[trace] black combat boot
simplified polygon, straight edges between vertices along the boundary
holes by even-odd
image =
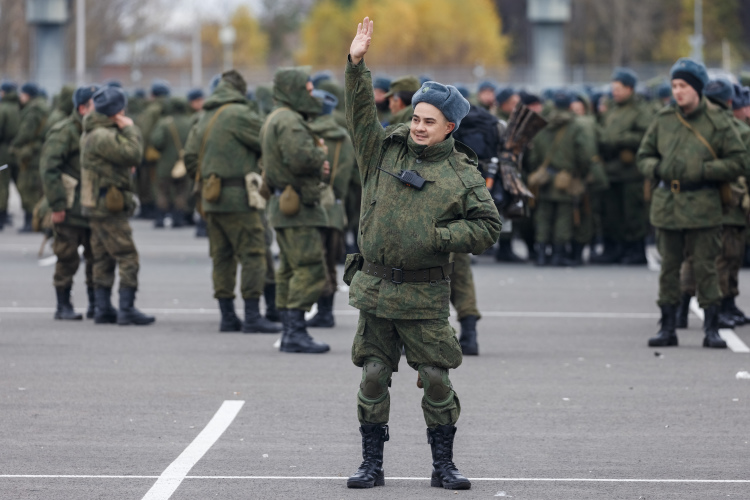
[[[218,300],[221,313],[220,332],[237,332],[242,330],[242,322],[236,314],[234,304],[234,298],[222,298]]]
[[[32,223],[32,213],[28,212],[24,212],[24,223],[22,227],[18,230],[18,233],[31,233],[33,232]]]
[[[473,315],[469,315],[460,320],[461,330],[459,341],[463,355],[467,355],[478,356],[478,349],[476,325],[478,317]]]
[[[140,219],[150,220],[155,218],[157,211],[156,205],[153,203],[142,203],[139,214],[137,218]]]
[[[648,340],[649,347],[657,347],[678,346],[678,338],[675,331],[676,306],[672,305],[668,305],[666,306],[661,306],[661,319],[660,321],[661,327],[656,337],[653,337]]]
[[[703,347],[716,348],[727,348],[727,344],[719,335],[719,305],[714,305],[704,309],[704,327],[705,337],[703,343]]]
[[[470,489],[471,485],[470,481],[459,472],[453,461],[453,446],[455,434],[457,429],[452,425],[441,425],[434,428],[428,428],[427,431],[428,442],[431,447],[433,462],[433,469],[431,479],[431,486],[457,490]]]
[[[571,266],[571,264],[567,257],[566,244],[554,244],[552,256],[550,260],[550,265],[558,267],[566,267]]]
[[[95,311],[94,322],[97,324],[113,324],[117,322],[118,312],[111,304],[111,288],[96,287],[95,290]]]
[[[362,451],[363,461],[355,474],[347,480],[347,488],[371,488],[375,486],[384,486],[383,455],[384,443],[389,440],[388,426],[380,424],[373,424],[360,426],[360,433],[362,437]]]
[[[154,228],[161,229],[165,227],[165,213],[163,210],[156,208],[154,211]]]
[[[680,329],[684,329],[688,328],[688,319],[690,308],[691,295],[684,293],[681,296],[681,301],[677,308],[676,317],[675,328]]]
[[[333,314],[333,302],[334,296],[332,295],[328,297],[320,297],[317,303],[318,309],[316,315],[307,322],[307,327],[327,328],[331,328],[335,327],[335,320]]]
[[[746,268],[750,267],[750,245],[747,245],[745,249],[745,250],[742,267]]]
[[[626,243],[626,249],[620,261],[621,264],[626,265],[647,265],[647,260],[645,250],[645,244],[643,240]]]
[[[571,248],[570,265],[576,267],[584,265],[583,256],[583,252],[585,245],[577,242],[572,242]]]
[[[731,312],[725,309],[725,302],[723,299],[718,307],[718,328],[726,328],[733,329],[736,325],[735,319]]]
[[[727,301],[727,309],[733,317],[735,321],[736,326],[740,326],[748,323],[750,320],[744,313],[744,312],[737,307],[734,295],[723,299]]]
[[[155,322],[155,317],[146,315],[139,311],[134,305],[136,289],[132,288],[120,288],[119,293],[119,310],[117,314],[117,323],[122,326],[129,325],[147,325]]]
[[[57,306],[54,319],[59,320],[82,320],[84,316],[76,313],[70,300],[71,287],[56,287],[57,302]]]
[[[95,306],[96,302],[95,295],[95,290],[92,286],[87,288],[88,302],[88,308],[86,314],[86,319],[93,319],[95,316]]]
[[[201,217],[195,225],[196,226],[196,230],[195,237],[198,238],[204,238],[208,237],[207,230],[206,221]]]
[[[7,216],[7,212],[5,211],[0,211],[0,231],[3,231],[6,222]]]
[[[542,243],[535,243],[536,252],[536,256],[535,265],[538,266],[545,266],[548,264],[547,249],[547,245]]]
[[[172,213],[172,228],[181,228],[185,226],[185,215],[183,211],[179,210],[174,210]]]
[[[187,211],[183,212],[183,224],[189,226],[195,226],[195,222],[193,214],[193,211]]]
[[[263,292],[266,304],[266,312],[265,316],[267,320],[274,322],[281,322],[282,320],[281,316],[278,309],[276,307],[275,294],[276,296],[276,287],[275,283],[271,283],[266,285]]]
[[[245,318],[242,327],[243,333],[270,333],[272,334],[279,333],[283,330],[281,326],[271,322],[261,315],[259,309],[259,299],[244,299]]]
[[[287,309],[284,335],[282,335],[280,351],[284,352],[299,353],[325,353],[331,349],[327,344],[315,341],[309,334],[306,329],[306,322],[304,316],[305,311],[298,309]]]
[[[495,260],[499,262],[514,263],[520,263],[525,260],[518,256],[513,252],[512,245],[512,240],[508,239],[500,239],[498,242],[498,246],[495,255]]]
[[[600,254],[593,254],[589,260],[590,264],[613,264],[619,262],[622,257],[623,252],[622,245],[611,240],[605,238],[603,252]]]

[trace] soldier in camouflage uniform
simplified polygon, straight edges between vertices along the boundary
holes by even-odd
[[[326,283],[318,301],[318,313],[306,323],[308,327],[320,327],[331,328],[335,326],[335,319],[333,315],[334,295],[338,287],[338,280],[335,267],[343,257],[344,245],[343,239],[346,220],[345,208],[342,202],[346,198],[351,176],[356,167],[353,145],[346,129],[338,125],[331,113],[338,103],[338,99],[333,94],[315,89],[313,96],[323,101],[323,113],[309,123],[309,128],[315,136],[324,140],[328,151],[327,159],[332,172],[322,180],[325,186],[321,202],[327,214],[328,224],[322,231],[324,243],[323,247],[326,266]]]
[[[143,162],[137,170],[137,191],[141,206],[139,218],[152,219],[156,216],[155,194],[156,190],[156,166],[159,156],[158,152],[150,143],[151,134],[157,122],[167,111],[171,92],[169,87],[165,82],[157,81],[152,84],[151,91],[153,99],[139,115],[136,120],[145,141]]]
[[[61,91],[55,98],[55,105],[47,121],[47,130],[51,129],[55,124],[70,116],[73,111],[73,95],[76,89],[76,88],[68,85],[62,87]]]
[[[385,77],[379,77],[374,79],[373,84],[373,89],[376,105],[378,109],[378,119],[381,124],[388,123],[391,117],[389,106],[389,101],[386,95],[390,90],[391,80]]]
[[[384,95],[388,99],[391,116],[386,125],[395,125],[405,123],[410,123],[413,112],[411,101],[414,94],[420,87],[419,79],[413,76],[405,76],[395,80],[391,83],[390,90]]]
[[[54,225],[54,238],[53,249],[57,258],[53,282],[57,297],[57,308],[53,318],[63,320],[81,320],[83,315],[75,313],[70,297],[74,277],[79,267],[80,259],[78,252],[79,245],[83,246],[86,265],[86,282],[88,294],[89,307],[85,317],[93,319],[95,311],[94,303],[93,260],[88,219],[81,214],[80,193],[81,170],[80,165],[80,139],[83,129],[83,118],[94,109],[92,96],[99,88],[92,85],[77,88],[71,98],[73,109],[71,115],[55,124],[47,134],[41,153],[40,162],[40,169],[46,200],[52,212],[52,221]]]
[[[217,88],[204,104],[204,112],[187,141],[185,159],[189,177],[195,177],[197,170],[204,187],[201,201],[206,218],[213,269],[214,297],[218,300],[222,318],[219,330],[223,332],[240,331],[247,333],[278,333],[280,328],[260,315],[259,300],[265,285],[266,262],[265,231],[262,220],[263,204],[257,202],[260,195],[256,192],[252,207],[247,180],[247,175],[259,180],[261,172],[258,161],[260,155],[259,132],[262,122],[245,97],[247,87],[244,78],[237,72],[232,70],[223,74]],[[237,268],[238,263],[242,266],[240,288],[244,303],[245,317],[243,322],[236,316],[234,304]],[[213,195],[207,188],[208,184],[220,182]]]
[[[703,347],[726,348],[726,344],[718,334],[718,320],[721,295],[715,262],[721,251],[722,200],[719,185],[733,181],[746,172],[747,151],[729,116],[723,110],[708,102],[702,94],[708,79],[705,65],[683,57],[671,69],[672,89],[676,105],[663,108],[648,129],[637,154],[638,167],[645,178],[659,182],[653,193],[650,212],[652,225],[657,228],[657,243],[662,259],[659,281],[659,305],[661,309],[661,329],[657,335],[649,340],[649,347],[677,346],[678,341],[675,331],[676,308],[680,301],[679,271],[685,255],[692,255],[699,303],[705,311]]]
[[[18,231],[26,233],[32,232],[31,222],[34,206],[42,198],[43,194],[39,169],[39,157],[46,130],[47,119],[49,114],[46,98],[40,95],[40,89],[36,84],[29,82],[22,86],[19,100],[22,106],[18,131],[10,145],[11,152],[14,156],[15,163],[19,168],[16,182],[21,198],[24,215],[24,226]]]
[[[495,99],[496,97],[496,109],[495,114],[500,119],[507,122],[510,117],[510,115],[517,104],[521,100],[519,95],[512,87],[507,87],[496,90]]]
[[[154,322],[155,318],[141,313],[134,305],[138,281],[139,260],[128,219],[133,213],[135,206],[131,189],[131,172],[142,161],[143,143],[139,130],[125,114],[127,99],[123,91],[116,87],[104,87],[93,95],[95,111],[85,117],[83,123],[84,133],[81,139],[81,196],[82,214],[89,217],[91,232],[91,245],[94,259],[93,278],[95,289],[95,323],[115,323],[122,325],[146,325]],[[115,266],[119,267],[120,284],[119,295],[119,311],[111,305],[111,290],[115,282]]]
[[[458,470],[452,460],[453,442],[461,405],[447,373],[461,364],[462,354],[453,329],[448,322],[450,287],[450,253],[481,253],[497,239],[501,226],[499,215],[477,167],[476,155],[468,148],[455,141],[451,135],[471,107],[456,88],[429,81],[414,94],[412,122],[382,129],[377,119],[370,72],[363,61],[371,40],[373,24],[365,17],[352,44],[346,71],[346,97],[347,117],[354,144],[363,185],[363,211],[360,229],[360,255],[349,256],[344,277],[351,282],[349,304],[361,310],[352,350],[352,362],[363,369],[357,404],[364,459],[358,471],[346,482],[349,487],[361,488],[384,485],[383,446],[388,437],[390,401],[388,389],[392,372],[397,370],[403,346],[409,366],[418,371],[418,385],[424,389],[422,405],[433,462],[431,485],[451,489],[468,489],[472,485]],[[420,191],[385,173],[397,174],[401,170],[416,170],[426,182]]]
[[[324,176],[329,174],[328,152],[323,140],[315,137],[307,122],[322,112],[322,102],[312,96],[313,86],[306,72],[296,68],[282,68],[275,73],[273,92],[276,108],[266,119],[261,135],[262,154],[268,186],[272,193],[267,210],[269,222],[275,230],[280,252],[280,263],[276,276],[277,295],[275,299],[284,324],[280,350],[285,352],[324,353],[330,349],[327,344],[316,342],[308,333],[304,315],[319,298],[326,284],[326,276],[321,229],[328,226],[327,214],[321,203],[320,184]]]
[[[7,210],[8,206],[9,190],[11,178],[16,178],[17,170],[14,157],[10,152],[10,144],[17,133],[20,119],[20,106],[16,84],[12,82],[3,82],[0,86],[0,166],[8,165],[8,167],[0,171],[0,232],[3,229],[8,217]]]

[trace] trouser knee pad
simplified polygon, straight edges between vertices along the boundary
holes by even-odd
[[[388,396],[388,389],[391,384],[392,370],[388,365],[378,358],[367,358],[363,366],[363,371],[358,398],[363,402],[369,404],[375,404],[383,402]]]
[[[418,369],[420,379],[421,379],[426,401],[433,407],[444,407],[452,403],[454,399],[454,392],[449,378],[447,369],[425,365],[420,365]]]

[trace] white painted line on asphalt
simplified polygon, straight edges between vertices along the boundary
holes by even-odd
[[[723,328],[719,329],[719,333],[723,340],[726,342],[728,347],[735,353],[750,353],[750,349],[736,334],[732,329]],[[692,312],[702,320],[704,319],[704,312],[698,304],[696,297],[692,297],[690,303],[690,308]]]
[[[634,483],[697,483],[720,484],[741,484],[750,483],[750,479],[666,479],[614,478],[525,478],[500,477],[496,478],[468,478],[472,481],[523,482],[547,482]],[[184,476],[185,480],[338,480],[342,481],[348,478],[341,476]],[[108,475],[0,475],[0,479],[153,479],[162,476],[130,476]],[[385,477],[389,480],[416,481],[430,481],[428,477]]]
[[[143,500],[168,500],[176,490],[192,468],[204,455],[226,430],[244,405],[245,401],[233,400],[226,400],[221,406],[209,423],[193,441],[162,474],[143,498]]]
[[[56,264],[57,260],[57,255],[53,255],[48,257],[39,259],[38,262],[39,267],[47,267]]]

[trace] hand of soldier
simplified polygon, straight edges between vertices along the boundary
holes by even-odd
[[[59,224],[64,222],[66,216],[66,212],[63,210],[64,211],[52,212],[51,219],[54,224]]]
[[[133,120],[123,114],[118,114],[112,117],[113,120],[120,130],[124,129],[125,127],[130,126],[134,124]]]
[[[323,165],[322,170],[323,175],[326,176],[330,174],[330,164],[328,160],[326,160]]]
[[[353,64],[359,64],[369,48],[371,42],[374,24],[368,17],[365,17],[362,23],[358,24],[357,33],[350,47],[350,56]]]
[[[328,147],[325,142],[324,139],[320,138],[322,139],[318,139],[318,144],[321,150],[327,155],[328,153]]]

